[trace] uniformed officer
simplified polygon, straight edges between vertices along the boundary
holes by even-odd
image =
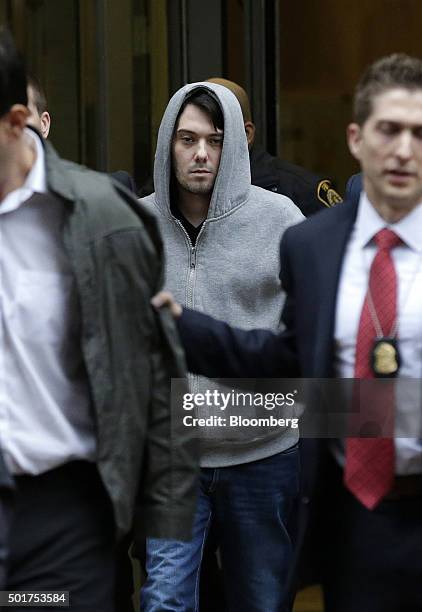
[[[216,77],[207,79],[211,82],[218,83],[230,89],[236,96],[241,106],[250,153],[251,173],[251,183],[271,191],[279,193],[288,197],[297,205],[305,216],[309,216],[326,207],[330,207],[342,201],[341,197],[333,187],[330,179],[319,176],[299,166],[275,157],[254,143],[256,131],[256,127],[252,121],[252,117],[249,99],[245,90],[235,82]]]

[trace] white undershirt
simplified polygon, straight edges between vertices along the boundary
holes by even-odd
[[[38,474],[74,459],[94,460],[96,455],[96,440],[93,416],[91,412],[88,383],[81,356],[78,305],[73,275],[62,241],[62,227],[64,219],[64,204],[47,193],[44,153],[39,137],[30,130],[25,130],[26,141],[36,152],[36,160],[23,185],[6,196],[0,204],[0,445],[7,464],[12,473]]]
[[[396,474],[422,473],[421,417],[422,413],[421,383],[422,375],[422,204],[418,205],[415,209],[398,222],[388,225],[372,206],[364,192],[362,192],[355,224],[345,251],[340,278],[336,309],[335,332],[335,360],[336,376],[343,378],[353,378],[354,372],[356,339],[361,312],[368,284],[370,266],[377,250],[373,237],[381,228],[390,227],[405,243],[391,250],[398,280],[398,344],[401,357],[400,378],[407,379],[399,382],[396,393],[396,424],[395,428],[396,466]],[[386,336],[391,330],[383,330]]]

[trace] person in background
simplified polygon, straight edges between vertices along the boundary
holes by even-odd
[[[250,102],[246,92],[241,86],[232,81],[214,76],[207,81],[220,84],[231,90],[237,98],[241,107],[250,155],[251,179],[252,184],[289,197],[300,209],[305,216],[309,216],[327,207],[331,207],[338,203],[342,202],[342,198],[333,187],[330,179],[312,173],[302,167],[280,159],[271,155],[261,147],[255,144],[256,128],[252,120]]]
[[[27,124],[36,128],[41,134],[43,138],[47,139],[49,134],[51,122],[50,114],[47,109],[47,103],[45,94],[39,82],[34,75],[28,73],[27,86],[28,109],[30,113],[27,120]]]
[[[48,111],[46,95],[38,79],[32,74],[28,74],[28,80],[27,93],[28,103],[27,105],[30,113],[27,120],[27,124],[37,129],[44,139],[48,139],[51,123],[51,117]],[[120,170],[110,173],[111,177],[123,185],[134,194],[137,195],[137,188],[133,177],[125,171]]]

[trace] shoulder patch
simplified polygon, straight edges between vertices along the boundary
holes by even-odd
[[[326,179],[321,181],[320,181],[317,187],[317,196],[320,201],[327,207],[331,207],[338,203],[341,203],[343,200],[336,190],[331,186],[331,181]]]

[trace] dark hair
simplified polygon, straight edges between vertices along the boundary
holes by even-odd
[[[47,110],[47,102],[45,93],[38,79],[32,73],[28,73],[27,78],[27,84],[31,89],[33,93],[33,100],[36,108],[39,114],[40,115]]]
[[[211,90],[203,88],[197,88],[188,93],[181,106],[178,113],[175,124],[176,126],[181,115],[188,104],[193,104],[209,115],[215,129],[224,129],[224,120],[223,113],[218,100]]]
[[[26,89],[27,83],[24,63],[20,55],[17,50],[12,37],[8,30],[3,27],[0,31],[0,117],[6,114],[14,104],[27,104],[27,93]]]
[[[376,96],[388,90],[395,88],[403,88],[409,90],[413,90],[422,89],[422,60],[402,53],[397,53],[381,58],[368,67],[359,81],[355,90],[353,114],[354,112],[354,121],[360,125],[363,125],[373,111],[373,101]]]

